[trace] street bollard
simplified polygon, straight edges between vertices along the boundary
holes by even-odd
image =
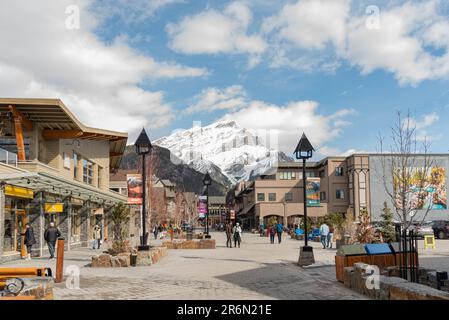
[[[57,252],[56,271],[56,275],[55,282],[60,284],[63,280],[63,276],[64,248],[64,238],[59,238],[57,242]]]

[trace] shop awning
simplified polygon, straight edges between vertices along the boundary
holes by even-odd
[[[25,173],[14,173],[0,174],[0,182],[33,190],[35,192],[45,192],[63,197],[71,196],[77,199],[85,200],[89,200],[94,203],[105,204],[109,205],[127,201],[126,196],[110,191],[103,191],[96,188],[77,181],[73,181],[47,173]]]

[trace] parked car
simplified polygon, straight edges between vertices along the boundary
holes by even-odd
[[[435,220],[431,222],[432,224],[433,231],[436,238],[441,239],[445,239],[449,237],[449,221],[441,220]]]
[[[433,225],[432,221],[427,221],[420,225],[416,225],[415,229],[418,235],[418,237],[424,238],[425,235],[430,235],[434,234]]]

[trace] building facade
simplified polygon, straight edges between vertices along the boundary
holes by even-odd
[[[0,260],[12,260],[24,255],[23,239],[22,235],[26,222],[33,227],[37,243],[33,248],[32,256],[41,256],[47,251],[43,235],[50,222],[54,222],[60,230],[65,241],[66,250],[90,244],[93,237],[93,226],[98,225],[102,227],[102,238],[108,239],[108,222],[107,214],[117,203],[126,201],[126,196],[109,190],[109,174],[118,168],[127,140],[127,134],[87,127],[80,122],[59,99],[8,99],[0,98],[0,121],[1,125],[0,150]]]
[[[391,200],[386,192],[382,178],[382,155],[376,154],[354,154],[347,157],[329,157],[317,162],[308,162],[306,170],[307,181],[306,200],[303,195],[302,162],[279,163],[277,168],[272,173],[260,177],[255,181],[239,183],[233,191],[233,207],[237,213],[237,217],[247,229],[256,229],[260,223],[267,223],[269,218],[273,216],[284,223],[290,226],[297,223],[304,214],[304,201],[307,201],[308,217],[315,218],[331,213],[351,214],[356,220],[362,210],[366,210],[371,216],[371,221],[379,221],[384,201],[392,208]],[[433,170],[439,173],[441,182],[438,187],[431,187],[438,191],[441,204],[433,205],[426,218],[427,220],[440,219],[449,220],[449,212],[447,208],[447,176],[449,168],[449,154],[432,154]],[[416,167],[420,167],[420,158],[424,159],[424,155],[417,155]],[[428,211],[423,209],[417,211],[417,219]]]

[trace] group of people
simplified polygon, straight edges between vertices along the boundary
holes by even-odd
[[[232,239],[234,242],[234,247],[238,247],[240,248],[241,241],[242,227],[241,227],[239,222],[238,222],[233,226],[232,222],[228,221],[225,226],[225,230],[227,239],[226,246],[232,248]]]
[[[62,235],[58,228],[55,227],[54,222],[50,222],[49,227],[45,230],[44,234],[44,238],[47,244],[49,251],[50,255],[50,259],[54,259],[55,250],[56,244],[57,239]],[[27,249],[27,255],[26,260],[31,260],[31,256],[32,246],[37,243],[35,238],[34,231],[30,224],[26,224],[25,231],[22,235],[24,236],[24,244]]]
[[[327,223],[325,221],[320,227],[320,240],[322,244],[324,249],[327,248],[332,248],[332,244],[334,229],[332,225],[327,225]]]
[[[282,240],[282,236],[284,229],[284,227],[282,223],[278,223],[276,224],[271,226],[268,230],[270,237],[270,243],[273,244],[274,244],[275,240],[275,237],[277,234],[278,242],[280,244]]]

